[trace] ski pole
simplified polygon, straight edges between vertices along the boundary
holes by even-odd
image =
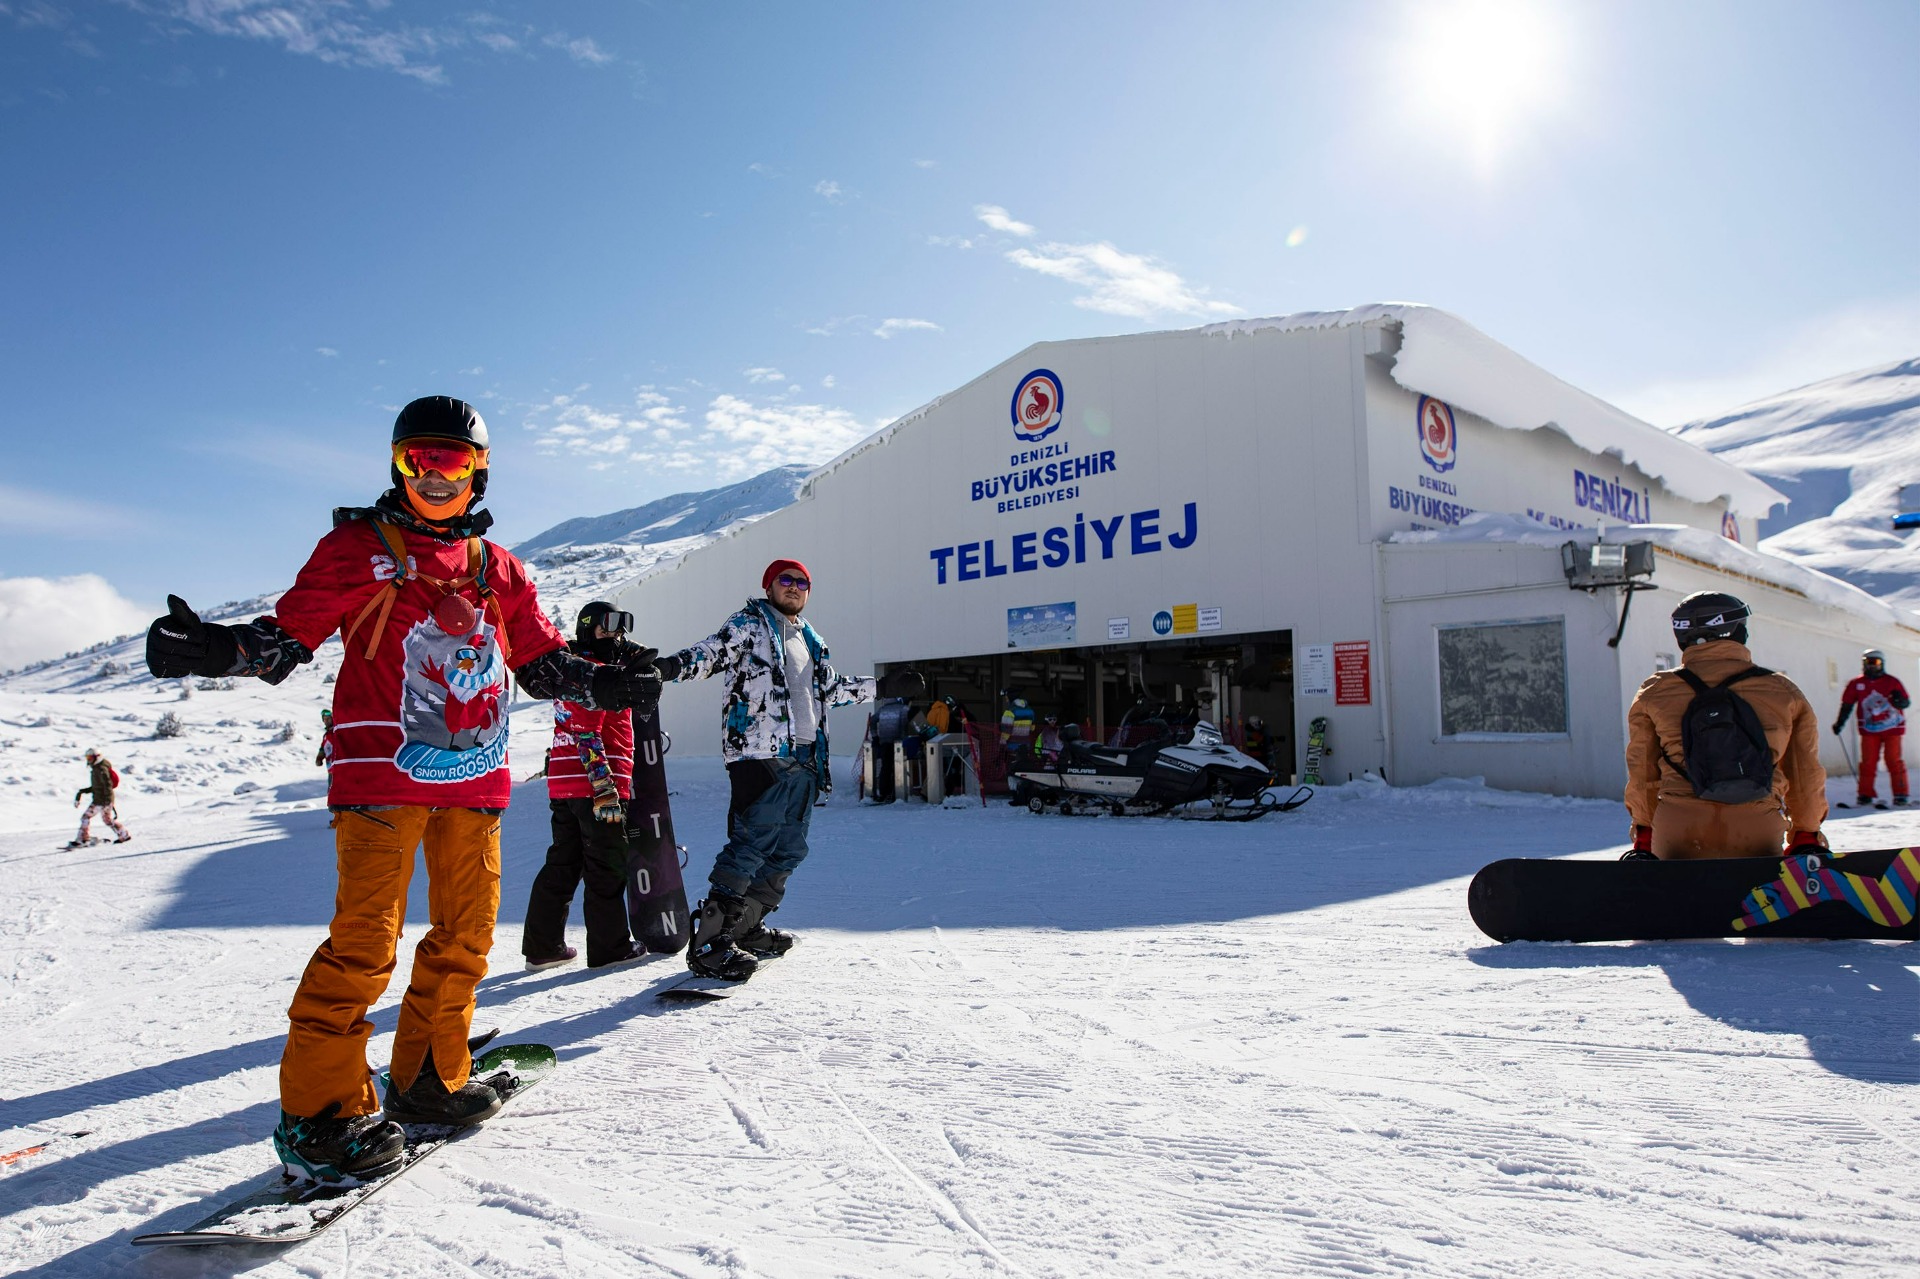
[[[1851,752],[1846,742],[1844,732],[1838,735],[1844,756],[1847,760],[1849,767],[1849,775],[1857,780],[1857,772]]]

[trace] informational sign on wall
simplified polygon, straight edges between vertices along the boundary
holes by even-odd
[[[1222,609],[1217,606],[1200,606],[1197,611],[1197,629],[1202,632],[1222,630]]]
[[[1371,703],[1370,659],[1370,646],[1367,641],[1336,643],[1333,647],[1334,685],[1336,706],[1367,705]]]
[[[1076,602],[1069,602],[1007,609],[1007,647],[1012,648],[1049,648],[1071,646],[1076,642]]]
[[[1295,673],[1295,694],[1301,697],[1324,697],[1333,695],[1333,645],[1329,644],[1304,645],[1300,650]]]
[[[1107,637],[1109,641],[1130,639],[1130,617],[1120,617],[1107,619]]]

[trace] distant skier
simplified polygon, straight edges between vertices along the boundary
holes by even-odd
[[[70,848],[84,846],[92,842],[90,831],[92,821],[97,814],[116,834],[115,843],[127,842],[132,837],[127,829],[118,819],[114,792],[119,782],[118,774],[109,761],[95,749],[88,749],[84,757],[90,769],[90,783],[75,793],[74,806],[80,808],[83,798],[91,796],[91,801],[83,812],[77,837],[66,846]]]
[[[574,959],[578,951],[565,944],[565,923],[573,894],[584,880],[583,916],[589,969],[622,962],[646,954],[630,938],[626,901],[628,849],[625,805],[632,797],[635,734],[631,710],[593,710],[570,700],[556,701],[553,734],[546,767],[552,837],[546,860],[533,882],[526,911],[522,947],[529,969],[547,968]],[[632,616],[601,600],[582,607],[570,651],[598,665],[634,656],[652,657],[621,637],[632,628]]]
[[[320,711],[323,727],[321,742],[315,756],[315,766],[328,767],[333,751],[333,714],[331,709],[324,709]]]
[[[485,974],[499,900],[501,815],[511,796],[505,700],[509,670],[528,693],[597,708],[654,708],[660,683],[650,668],[594,664],[571,654],[540,608],[534,584],[517,558],[482,536],[493,516],[475,508],[489,477],[487,425],[470,405],[446,396],[409,402],[395,420],[391,439],[392,487],[370,508],[342,509],[272,614],[235,626],[205,623],[178,596],[148,630],[147,662],[156,677],[252,675],[277,685],[337,631],[346,651],[334,688],[335,724],[328,797],[337,844],[338,886],[331,930],[306,967],[290,1008],[290,1031],[280,1070],[281,1115],[273,1142],[288,1172],[301,1179],[340,1181],[369,1175],[398,1163],[407,1137],[397,1121],[463,1126],[490,1118],[502,1103],[492,1088],[470,1077],[469,1034],[477,984]],[[373,1027],[366,1015],[394,970],[416,848],[424,844],[433,924],[414,952],[410,985],[400,1008],[383,1121],[365,1049]]]
[[[1821,846],[1820,828],[1826,815],[1825,774],[1818,760],[1817,721],[1810,703],[1788,677],[1755,665],[1746,644],[1750,609],[1736,597],[1718,592],[1697,592],[1683,599],[1672,614],[1672,627],[1682,655],[1680,668],[1656,673],[1641,685],[1628,712],[1626,804],[1633,824],[1633,847],[1625,857],[1671,859],[1756,857],[1780,854],[1786,833],[1789,847]]]
[[[1035,710],[1024,696],[1014,695],[1010,699],[1000,719],[999,741],[1009,757],[1009,768],[1029,764],[1033,757],[1035,734],[1037,728]]]
[[[1904,711],[1911,703],[1903,684],[1885,670],[1885,654],[1874,648],[1862,654],[1862,674],[1849,682],[1844,691],[1838,716],[1831,729],[1839,736],[1856,705],[1859,709],[1858,726],[1860,757],[1857,773],[1857,805],[1886,807],[1877,801],[1875,781],[1880,758],[1884,752],[1894,806],[1905,806],[1908,801],[1908,778],[1901,750],[1904,733]]]
[[[827,709],[874,699],[874,678],[839,675],[832,668],[826,643],[801,615],[810,597],[812,577],[798,560],[778,559],[763,572],[764,599],[751,599],[711,636],[655,663],[663,680],[698,679],[726,672],[730,681],[723,711],[723,750],[731,785],[727,840],[709,876],[712,891],[699,905],[687,965],[698,975],[745,981],[757,967],[756,956],[785,954],[795,939],[763,921],[782,904],[789,877],[808,853],[807,838],[813,804],[828,770]]]

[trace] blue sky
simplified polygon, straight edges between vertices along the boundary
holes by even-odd
[[[169,589],[208,603],[286,584],[337,504],[366,502],[385,484],[385,438],[396,406],[419,394],[455,394],[478,403],[495,432],[492,502],[503,539],[790,461],[816,461],[1032,342],[1397,299],[1442,305],[1565,378],[1668,424],[1845,369],[1920,353],[1919,7],[1909,3],[1401,3],[824,5],[597,2],[445,5],[394,0],[0,0],[0,629],[48,626],[53,643],[155,608]]]

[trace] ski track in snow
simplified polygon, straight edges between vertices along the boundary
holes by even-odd
[[[0,1173],[0,1270],[23,1275],[403,1275],[728,1277],[1230,1275],[1897,1275],[1920,1269],[1920,1133],[1920,957],[1904,944],[1763,942],[1497,947],[1465,914],[1465,877],[1497,855],[1614,855],[1625,820],[1618,804],[1495,793],[1465,782],[1401,791],[1366,781],[1324,790],[1304,809],[1240,826],[853,804],[846,786],[816,815],[814,851],[781,918],[803,942],[727,1002],[669,1005],[651,993],[684,972],[676,957],[609,969],[518,970],[520,912],[546,843],[543,784],[523,783],[506,820],[502,921],[476,1024],[558,1048],[562,1070],[473,1138],[440,1153],[312,1243],[282,1250],[133,1250],[133,1234],[179,1228],[268,1170],[285,1005],[332,908],[332,853],[311,735],[338,645],[285,685],[196,692],[88,670],[102,655],[0,680],[1,1009],[18,1068],[0,1090],[0,1151],[89,1128]],[[705,724],[683,724],[670,763],[677,826],[699,878],[723,836],[726,783]],[[62,851],[90,742],[120,765],[133,843]],[[1920,838],[1915,815],[1867,812],[1828,823],[1841,847],[1883,847]],[[425,903],[417,891],[394,982],[374,1013],[373,1063],[384,1061]],[[548,723],[537,705],[515,712],[516,770],[536,770]],[[180,739],[146,736],[168,708],[188,725]]]

